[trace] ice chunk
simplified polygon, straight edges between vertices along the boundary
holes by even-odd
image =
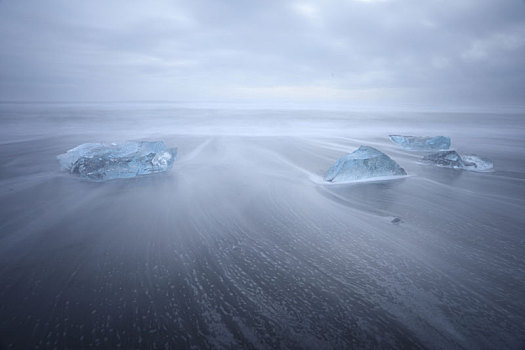
[[[401,167],[387,155],[372,147],[366,146],[361,146],[356,151],[341,158],[330,168],[324,178],[327,182],[341,182],[361,180],[377,177],[395,176],[408,175]]]
[[[475,155],[463,155],[461,156],[463,160],[467,165],[466,169],[468,170],[481,171],[485,171],[492,170],[494,167],[493,161],[489,159]]]
[[[430,154],[423,157],[423,160],[436,165],[445,167],[456,168],[461,168],[465,167],[465,163],[459,154],[456,151],[453,150],[449,151],[443,151],[435,153]]]
[[[474,171],[485,171],[489,170],[493,168],[493,162],[486,158],[481,157],[474,155],[461,155],[453,150],[448,151],[443,151],[427,155],[423,159],[423,161],[439,166],[452,168],[469,170]]]
[[[438,150],[446,150],[450,148],[451,142],[450,138],[445,136],[425,137],[406,136],[396,135],[390,135],[390,139],[395,143],[406,149],[411,150],[418,150],[423,151],[427,150],[431,151]]]
[[[87,143],[78,146],[57,157],[63,170],[94,181],[103,181],[118,178],[127,178],[166,171],[171,168],[176,157],[177,149],[168,149],[163,142],[129,141],[119,144]]]

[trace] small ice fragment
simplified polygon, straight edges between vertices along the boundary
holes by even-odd
[[[398,217],[396,217],[392,219],[391,222],[391,223],[395,224],[399,224],[402,220]]]
[[[406,149],[411,150],[416,150],[423,151],[427,150],[431,151],[438,150],[445,150],[450,148],[451,142],[450,138],[445,136],[425,137],[408,136],[396,135],[390,135],[390,139],[395,143]]]
[[[166,171],[171,168],[175,159],[177,153],[177,149],[168,149],[163,142],[131,141],[120,143],[114,143],[109,144],[97,143],[87,143],[78,146],[56,157],[60,163],[62,169],[79,176],[93,181],[103,181],[118,178],[127,178]]]
[[[476,155],[461,155],[462,158],[467,165],[466,169],[469,170],[480,171],[485,171],[492,170],[494,166],[492,160],[482,157],[480,157]]]
[[[431,154],[424,156],[422,160],[437,166],[468,170],[473,171],[487,171],[493,169],[493,162],[486,158],[481,157],[474,155],[460,155],[456,151],[450,150],[452,151],[443,151]]]
[[[400,176],[408,174],[400,166],[387,155],[372,147],[366,146],[361,146],[356,151],[341,158],[330,168],[324,178],[325,181],[332,182],[341,182],[354,181],[377,177]]]

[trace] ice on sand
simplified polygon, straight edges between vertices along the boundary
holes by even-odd
[[[427,155],[422,160],[437,166],[476,171],[487,171],[493,169],[493,162],[486,158],[480,157],[476,155],[461,155],[453,150],[448,151],[443,151],[434,153]]]
[[[128,142],[107,144],[101,143],[88,143],[80,145],[70,150],[63,154],[57,156],[62,169],[79,176],[93,181],[103,181],[118,178],[129,178],[141,175],[151,174],[166,171],[171,168],[176,157],[177,152],[177,148],[169,149],[163,142],[129,141]]]
[[[390,139],[395,143],[406,149],[410,150],[429,151],[442,150],[446,150],[450,148],[451,142],[450,138],[445,136],[425,137],[408,136],[396,135],[390,135]]]
[[[393,160],[388,156],[382,152],[372,147],[366,146],[361,146],[356,151],[341,158],[330,168],[324,178],[327,182],[342,182],[355,181],[378,177],[402,176],[407,175],[406,171],[402,168]]]

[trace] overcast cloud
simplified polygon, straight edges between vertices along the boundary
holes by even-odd
[[[185,1],[163,0],[156,1],[118,0],[0,0],[0,100],[81,101],[152,100],[195,101],[279,101],[380,104],[473,105],[523,105],[525,100],[525,0],[459,0],[455,1],[419,0],[361,0],[235,1],[199,0]]]

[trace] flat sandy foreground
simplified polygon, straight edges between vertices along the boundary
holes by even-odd
[[[376,348],[495,349],[525,347],[525,116],[517,114],[452,114],[241,111],[186,110],[165,107],[136,109],[131,106],[48,106],[2,105],[0,113],[0,348],[189,348],[304,348],[309,349]],[[179,149],[178,159],[169,173],[101,183],[85,182],[60,171],[55,156],[81,143],[118,141],[128,139],[160,140]],[[380,149],[399,163],[410,176],[398,180],[342,185],[323,185],[319,180],[337,159],[364,144]],[[495,172],[479,173],[420,165],[421,153],[404,151],[388,141],[388,133],[451,136],[453,148],[493,159]]]

